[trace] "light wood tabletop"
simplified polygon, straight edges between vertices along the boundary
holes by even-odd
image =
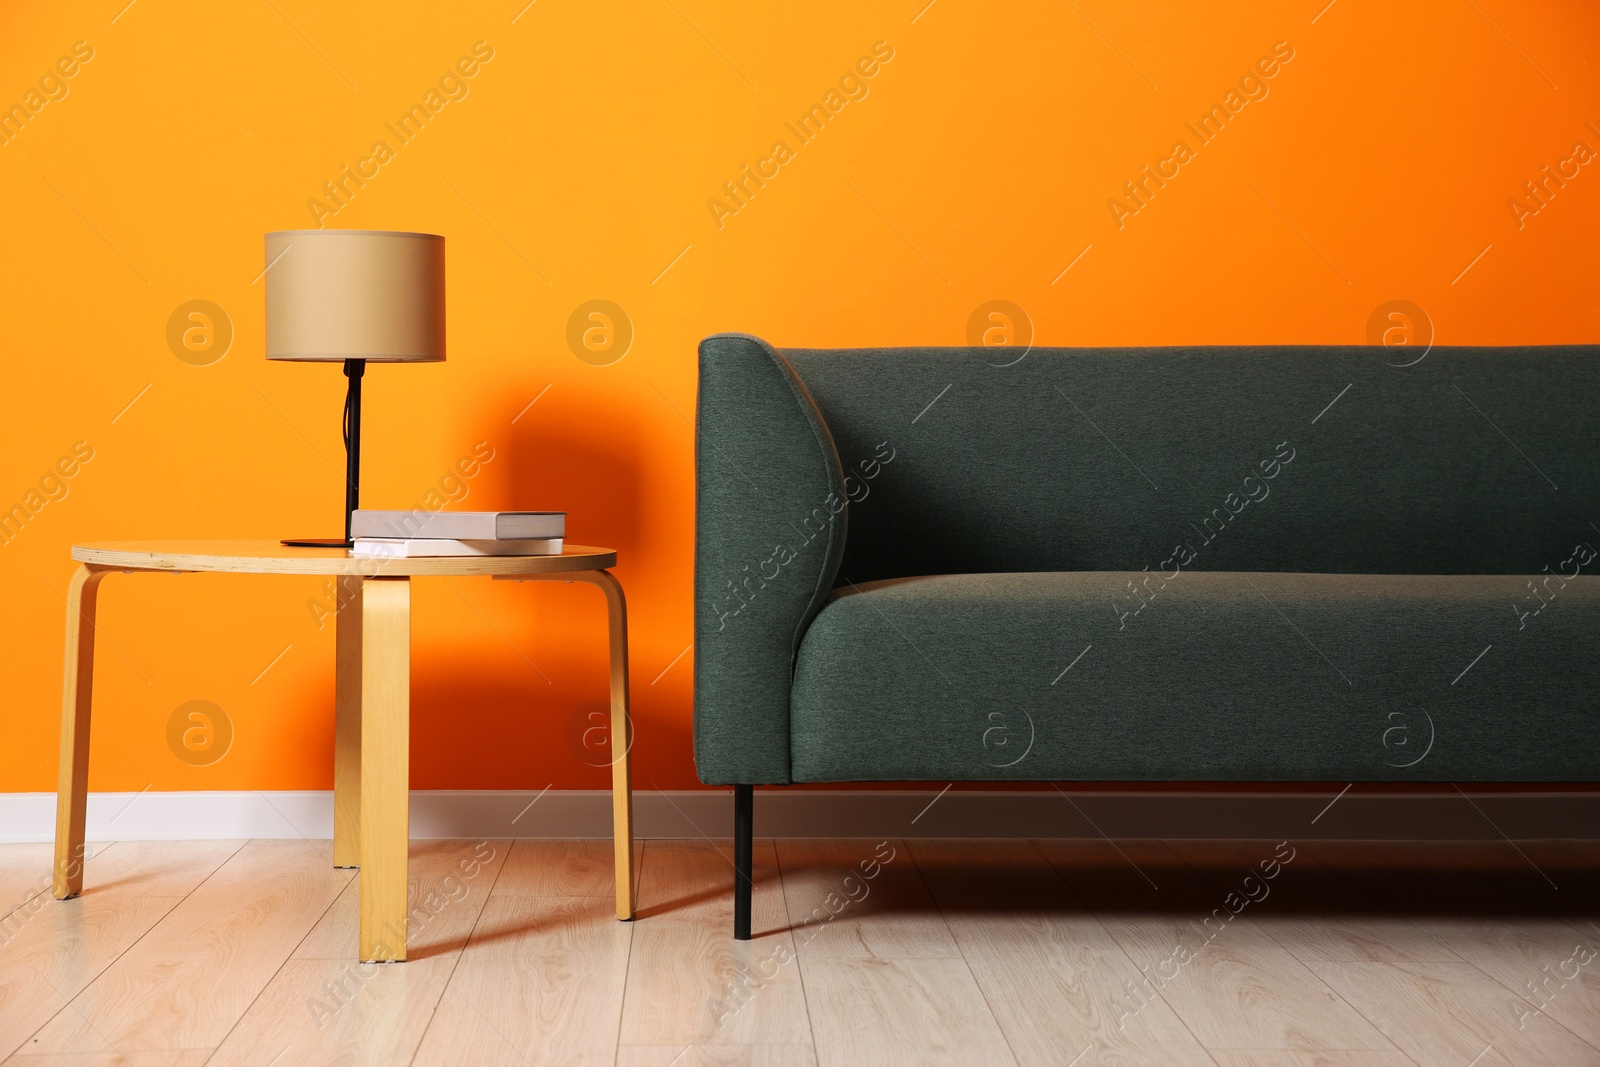
[[[73,547],[72,559],[88,565],[116,569],[179,572],[216,572],[330,575],[359,575],[365,577],[520,575],[606,569],[616,564],[615,550],[567,544],[561,555],[517,556],[422,557],[398,559],[357,556],[343,548],[298,548],[267,540],[162,540],[93,543]]]
[[[333,860],[335,867],[361,867],[358,954],[362,961],[405,961],[408,941],[409,782],[411,577],[483,575],[514,580],[578,581],[597,586],[608,601],[616,918],[629,921],[634,915],[634,891],[626,602],[621,585],[608,569],[618,558],[612,549],[568,545],[560,555],[384,558],[354,556],[348,549],[288,547],[270,540],[177,540],[94,543],[73,547],[72,558],[81,564],[68,586],[53,895],[64,900],[82,892],[97,592],[107,574],[210,572],[337,576]]]

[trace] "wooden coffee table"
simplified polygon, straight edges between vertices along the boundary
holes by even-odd
[[[409,809],[410,578],[424,576],[487,576],[525,580],[585,581],[599,587],[607,598],[610,636],[611,739],[618,749],[612,763],[617,918],[630,921],[634,913],[626,614],[623,588],[607,569],[617,562],[614,550],[569,545],[560,556],[433,557],[391,560],[354,557],[345,549],[295,548],[264,541],[173,541],[104,543],[73,547],[72,558],[81,563],[69,586],[53,895],[62,900],[81,893],[97,588],[106,574],[211,572],[336,576],[337,596],[333,862],[338,867],[361,867],[359,958],[363,961],[403,961],[406,957]]]

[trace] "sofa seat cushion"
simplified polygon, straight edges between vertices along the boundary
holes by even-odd
[[[1567,564],[1552,563],[1549,577],[1179,572],[1175,578],[1105,572],[959,574],[887,580],[839,589],[812,622],[796,657],[790,712],[793,777],[798,783],[879,780],[1009,780],[1595,781],[1600,766],[1600,576],[1554,577]]]

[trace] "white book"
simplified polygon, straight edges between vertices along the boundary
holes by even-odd
[[[444,538],[474,541],[564,538],[566,512],[432,512],[419,509],[408,511],[358,509],[352,514],[352,538],[374,538],[392,540],[427,538]]]
[[[464,540],[437,538],[358,538],[353,539],[352,556],[375,558],[390,558],[561,555],[563,548],[563,538],[500,540]]]

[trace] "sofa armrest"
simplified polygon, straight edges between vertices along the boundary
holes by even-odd
[[[786,359],[767,343],[749,335],[718,334],[700,345],[696,456],[695,623],[694,731],[697,772],[706,784],[786,784],[790,782],[790,691],[794,658],[805,629],[830,591],[844,550],[848,504],[839,457],[827,427],[813,399]]]

